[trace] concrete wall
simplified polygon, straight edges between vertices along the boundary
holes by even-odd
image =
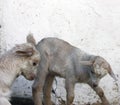
[[[111,65],[115,73],[120,80],[120,72],[119,68],[120,64],[120,11],[120,0],[0,0],[0,45],[3,53],[7,48],[7,50],[12,47],[16,44],[25,42],[26,35],[30,32],[32,32],[38,43],[43,37],[58,37],[67,41],[73,45],[78,47],[83,50],[92,54],[103,56]],[[116,105],[120,104],[119,100],[120,94],[115,83],[111,77],[107,75],[106,77],[101,80],[100,85],[104,90],[106,95],[109,100],[111,104]],[[95,102],[100,99],[96,95],[87,85],[83,84],[77,84],[75,88],[75,92],[76,96],[74,102],[77,105],[80,103],[86,103],[90,102],[91,103]],[[25,80],[24,77],[19,77],[16,81],[12,88],[13,92],[13,96],[27,97],[31,97],[31,86],[32,82]],[[53,88],[57,88],[56,92],[58,96],[62,97],[63,101],[65,98],[64,79],[58,79],[59,83],[58,85],[54,84]],[[54,94],[53,97],[54,99]]]

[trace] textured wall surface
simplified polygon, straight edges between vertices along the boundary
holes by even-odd
[[[113,70],[118,78],[120,80],[120,72],[119,68],[120,64],[120,0],[0,0],[0,45],[2,53],[7,49],[11,48],[16,44],[25,42],[25,38],[28,33],[32,32],[38,43],[43,37],[58,37],[67,41],[73,45],[91,54],[99,55],[105,58],[111,65]],[[75,88],[75,94],[76,96],[74,102],[77,105],[90,102],[91,103],[98,101],[100,101],[98,96],[96,96],[95,92],[89,88],[86,84],[77,84]],[[115,83],[111,77],[108,75],[101,80],[100,85],[104,90],[107,97],[112,105],[120,105],[119,99],[120,97],[120,93]],[[31,85],[33,82],[28,81],[23,77],[19,77],[15,82],[12,88],[14,96],[27,97],[31,97]],[[56,95],[52,94],[53,98],[56,102],[60,101],[62,96],[62,100],[65,100],[66,92],[64,88],[64,79],[58,79],[59,83],[58,84],[54,84],[53,88],[56,89],[57,99],[54,96]]]

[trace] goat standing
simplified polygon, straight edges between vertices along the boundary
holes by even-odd
[[[53,81],[55,76],[59,76],[60,77],[65,78],[65,86],[67,93],[66,97],[67,99],[67,105],[72,105],[74,97],[74,89],[75,83],[86,83],[98,94],[101,99],[102,103],[102,105],[109,105],[109,103],[107,99],[104,94],[103,90],[98,86],[99,82],[100,79],[108,73],[116,80],[115,76],[108,62],[103,58],[99,56],[91,55],[88,54],[75,47],[64,41],[57,38],[47,38],[43,39],[38,43],[36,47],[39,51],[41,55],[41,59],[40,64],[38,68],[38,72],[34,83],[33,86],[33,97],[35,105],[42,105],[42,101],[40,97],[40,96],[43,90],[43,101],[44,105],[52,105],[51,98],[51,90]]]
[[[0,105],[11,105],[9,101],[11,93],[10,88],[15,79],[20,75],[23,75],[26,79],[31,80],[33,80],[35,77],[38,64],[40,60],[40,55],[38,51],[36,50],[35,45],[35,40],[33,40],[29,39],[28,37],[27,39],[28,43],[21,44],[17,45],[13,48],[5,53],[6,54],[1,55],[0,60]],[[30,41],[28,40],[32,40],[31,41]]]

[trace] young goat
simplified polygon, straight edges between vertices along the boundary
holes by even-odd
[[[28,42],[28,43],[21,44],[17,45],[13,48],[5,53],[6,54],[1,55],[0,60],[0,105],[11,105],[9,101],[9,100],[11,93],[10,88],[15,79],[20,75],[23,75],[26,79],[31,80],[33,80],[36,74],[37,67],[40,60],[40,55],[38,51],[36,49],[34,45],[35,45],[35,40],[31,40],[29,44],[29,40],[31,39],[27,38]]]
[[[39,51],[41,55],[41,59],[40,64],[38,68],[38,72],[33,85],[33,97],[35,105],[42,105],[42,100],[40,97],[42,90],[43,92],[44,105],[52,105],[51,98],[51,90],[53,81],[55,76],[57,76],[65,78],[65,86],[67,93],[66,97],[67,99],[67,105],[72,105],[74,97],[74,87],[76,83],[86,83],[93,88],[96,93],[98,94],[101,99],[102,103],[102,105],[110,105],[107,99],[104,94],[103,90],[98,86],[99,82],[99,80],[103,77],[108,73],[116,80],[115,76],[108,62],[103,58],[99,56],[90,55],[79,49],[62,40],[55,38],[45,38],[38,43],[36,47]]]

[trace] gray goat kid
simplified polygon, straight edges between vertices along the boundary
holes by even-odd
[[[26,79],[31,80],[33,80],[35,77],[37,69],[40,59],[40,55],[38,51],[36,50],[35,45],[35,40],[30,40],[31,39],[27,38],[28,42],[28,43],[21,44],[17,45],[10,50],[5,53],[6,54],[1,55],[0,60],[0,105],[11,105],[9,101],[11,95],[11,91],[10,88],[15,79],[20,75],[23,75]],[[29,39],[30,41],[29,43]]]
[[[74,89],[75,83],[86,83],[98,94],[101,99],[102,103],[102,105],[110,105],[104,94],[103,90],[98,86],[99,82],[99,80],[103,77],[108,73],[116,80],[115,76],[108,62],[103,58],[99,56],[90,55],[73,46],[66,42],[60,39],[56,38],[43,38],[36,46],[36,47],[39,51],[41,56],[41,59],[40,64],[38,68],[38,72],[33,85],[33,97],[35,105],[42,105],[42,97],[40,96],[43,91],[43,101],[44,105],[52,105],[51,98],[51,90],[53,81],[55,76],[59,76],[60,77],[65,78],[65,86],[67,94],[66,96],[67,100],[67,105],[72,105],[74,98]]]

